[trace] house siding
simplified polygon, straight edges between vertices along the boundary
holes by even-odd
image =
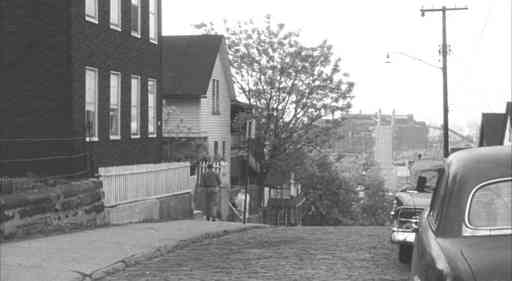
[[[67,155],[71,152],[72,146],[69,141],[42,141],[43,138],[69,138],[71,134],[71,124],[69,116],[71,115],[70,75],[69,44],[68,36],[69,28],[69,1],[35,0],[0,0],[0,51],[2,79],[0,100],[0,160],[8,160]],[[67,165],[61,162],[35,161],[0,163],[0,175],[24,175],[28,170],[46,175],[52,169],[60,174],[69,172]],[[38,141],[20,141],[21,138],[28,139],[38,139]]]
[[[9,140],[0,143],[0,159],[29,158],[78,154],[88,151],[93,152],[97,166],[104,166],[159,162],[161,129],[161,76],[161,46],[149,41],[149,0],[141,0],[141,37],[137,38],[130,35],[130,1],[122,1],[122,31],[111,30],[109,17],[110,1],[99,0],[99,23],[95,24],[85,20],[84,1],[44,0],[0,0],[1,48],[2,72],[6,74],[2,81],[2,92],[0,104],[0,138]],[[86,65],[98,69],[98,142],[84,143],[85,129],[85,83],[84,73]],[[65,174],[71,171],[78,171],[85,168],[84,157],[77,161],[65,159],[66,162],[24,162],[19,165],[11,162],[7,165],[0,161],[0,174],[14,175],[32,171],[42,174]],[[121,121],[121,140],[110,141],[108,133],[109,113],[109,95],[110,71],[120,72],[122,76]],[[130,77],[133,73],[141,77],[141,138],[130,139]],[[147,84],[148,78],[157,79],[157,138],[147,138]],[[13,138],[50,138],[54,140],[19,144]],[[157,1],[159,14],[158,29],[161,35],[161,1]],[[61,139],[72,137],[78,140],[66,141]]]
[[[68,58],[65,54],[70,50],[67,38],[68,30],[68,1],[38,0],[18,0],[14,1],[2,0],[2,17],[1,21],[2,29],[2,67],[7,68],[1,72],[6,74],[2,79],[2,92],[0,106],[0,112],[7,115],[1,120],[0,133],[0,138],[22,138],[61,137],[70,136],[70,124],[69,120],[71,99],[69,93],[69,63]]]
[[[99,23],[95,24],[85,20],[84,7],[83,1],[73,1],[71,13],[72,22],[71,43],[72,68],[73,114],[73,133],[77,136],[84,136],[85,110],[85,86],[84,69],[88,66],[97,68],[99,77],[98,82],[98,134],[99,140],[90,144],[95,155],[96,165],[101,166],[109,166],[160,162],[160,148],[158,138],[149,138],[147,131],[148,126],[147,97],[147,81],[151,78],[158,81],[157,96],[158,102],[161,94],[161,54],[159,45],[149,42],[149,0],[141,0],[141,34],[140,38],[132,36],[130,26],[130,1],[122,1],[122,30],[118,31],[110,28],[109,11],[109,1],[98,1],[99,9]],[[121,140],[109,140],[109,105],[110,71],[116,71],[121,73]],[[140,138],[131,138],[130,133],[131,75],[141,76],[140,108]],[[161,123],[161,103],[157,102],[157,124]],[[161,128],[157,125],[157,136],[161,136]],[[159,18],[161,18],[161,9],[159,9]]]
[[[167,137],[174,136],[181,136],[189,134],[191,136],[202,136],[200,128],[200,114],[199,116],[201,101],[198,97],[191,99],[166,99],[166,105],[164,105],[162,120],[163,120],[163,125],[162,134]]]
[[[219,145],[219,154],[222,154],[222,141],[226,143],[225,159],[228,163],[227,167],[230,168],[231,148],[231,98],[230,87],[228,87],[228,79],[226,78],[222,63],[218,55],[217,56],[207,92],[207,97],[201,99],[200,118],[200,125],[201,131],[207,132],[209,149],[209,154],[213,156],[214,150],[214,141],[217,141]],[[219,79],[220,114],[213,114],[212,109],[212,86],[211,79]]]

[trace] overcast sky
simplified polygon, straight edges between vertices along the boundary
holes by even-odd
[[[390,113],[394,109],[400,114],[413,113],[416,119],[439,125],[442,121],[442,76],[440,70],[392,52],[402,52],[441,66],[438,50],[441,43],[441,13],[430,13],[421,18],[419,8],[465,6],[469,7],[467,11],[449,12],[447,18],[447,33],[451,54],[448,59],[450,126],[463,131],[478,125],[482,112],[504,112],[505,102],[512,99],[511,80],[512,50],[511,46],[512,24],[512,9],[510,0],[472,0],[458,1],[430,0],[426,1],[414,0],[318,0],[314,1],[296,0],[218,0],[195,0],[177,1],[163,0],[163,35],[198,34],[190,25],[202,22],[220,22],[224,19],[235,22],[252,18],[257,21],[270,13],[276,22],[283,22],[290,30],[300,30],[305,44],[315,44],[326,38],[334,46],[335,52],[342,60],[342,68],[356,84],[352,112],[374,113],[380,108],[385,113]],[[386,52],[391,52],[391,63],[385,63]]]

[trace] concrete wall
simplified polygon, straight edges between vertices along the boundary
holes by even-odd
[[[151,221],[168,220],[185,219],[192,218],[192,196],[190,192],[186,192],[186,193],[171,195],[159,198],[155,198],[131,202],[105,208],[106,220],[112,224],[120,224]]]
[[[92,226],[98,226],[106,223],[104,212],[102,185],[100,181],[94,179],[65,183],[60,183],[55,186],[47,185],[40,185],[38,190],[29,190],[22,192],[0,195],[0,235],[5,239],[22,237],[26,235],[52,233],[52,232]]]
[[[395,179],[393,164],[393,150],[392,146],[393,138],[393,127],[385,125],[377,125],[375,132],[375,159],[379,166],[381,170],[381,175],[385,181],[385,188],[389,190],[394,189],[396,184]]]

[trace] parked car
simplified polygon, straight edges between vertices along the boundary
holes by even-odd
[[[398,258],[401,263],[409,263],[411,259],[415,237],[420,215],[429,205],[432,193],[439,177],[440,171],[443,167],[443,162],[438,160],[421,160],[415,162],[411,167],[409,182],[416,182],[414,186],[410,185],[406,186],[396,193],[391,214],[393,222],[391,232],[391,242],[398,245]]]
[[[421,217],[412,259],[410,281],[442,281],[446,280],[459,281],[512,281],[512,146],[496,146],[463,150],[452,154],[448,159],[443,174],[435,191],[429,209]]]

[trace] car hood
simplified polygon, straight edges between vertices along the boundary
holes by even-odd
[[[512,280],[512,235],[505,235],[501,236],[468,237],[457,239],[449,239],[442,244],[447,248],[448,260],[454,261],[458,259],[464,259],[471,270],[476,281],[504,281]]]
[[[403,203],[403,206],[408,206],[416,208],[420,208],[424,209],[428,207],[430,203],[430,201],[432,194],[430,193],[423,193],[412,191],[408,191],[406,192],[401,192],[397,193],[396,197]]]

